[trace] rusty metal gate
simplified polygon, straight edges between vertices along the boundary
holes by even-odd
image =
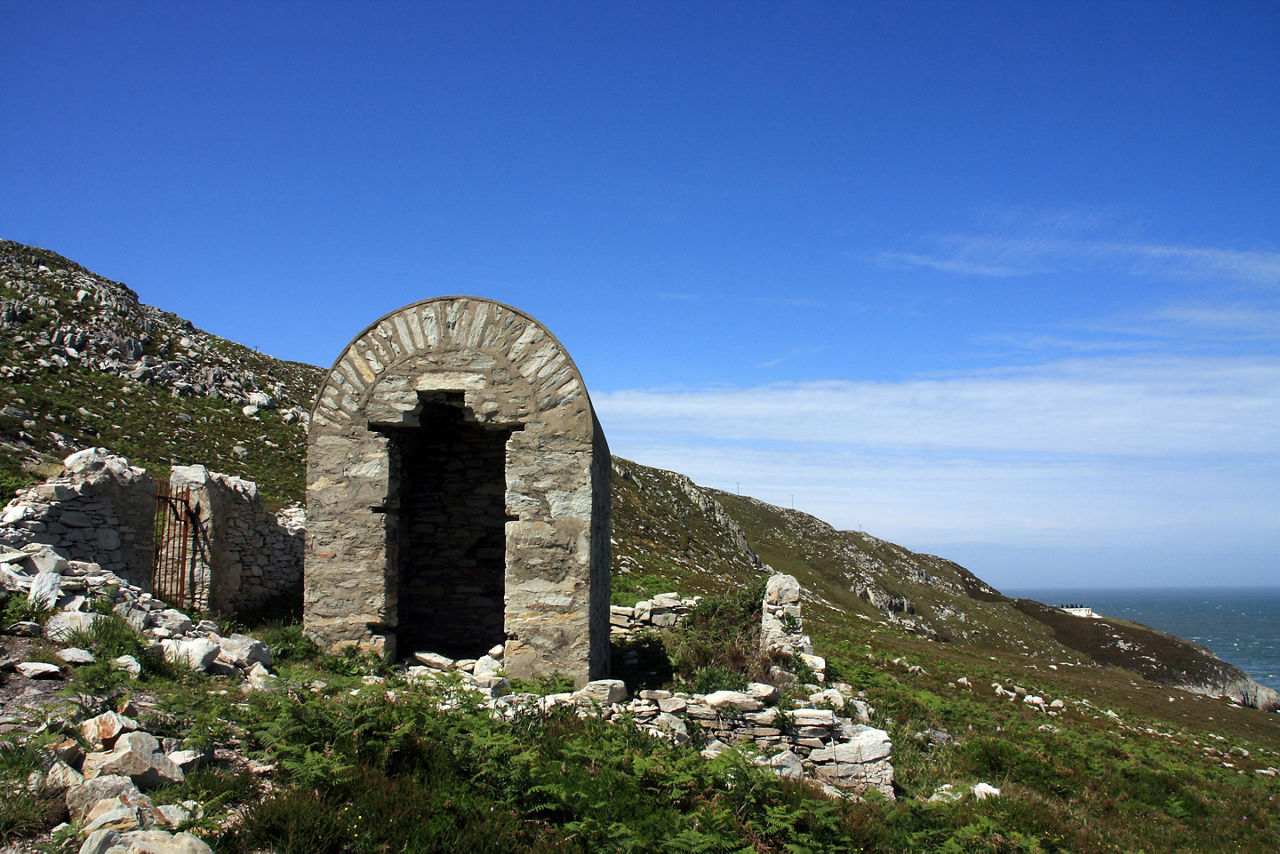
[[[155,546],[153,554],[151,585],[153,595],[181,609],[199,605],[205,600],[206,573],[202,570],[208,565],[204,555],[204,540],[199,517],[199,503],[191,504],[190,488],[182,487],[171,490],[169,483],[161,482],[157,487],[155,525]]]

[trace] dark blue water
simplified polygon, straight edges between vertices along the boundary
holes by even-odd
[[[1166,589],[1076,589],[1022,589],[1002,592],[1010,596],[1034,599],[1050,605],[1079,604],[1092,607],[1095,613],[1127,619],[1197,642],[1209,648],[1220,658],[1238,667],[1259,683],[1280,690],[1280,588]]]

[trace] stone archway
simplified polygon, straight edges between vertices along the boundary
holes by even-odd
[[[330,370],[314,406],[308,434],[307,547],[304,582],[304,619],[307,633],[326,650],[352,644],[394,658],[427,648],[456,657],[478,657],[496,643],[505,645],[504,668],[515,677],[563,672],[579,683],[608,675],[609,451],[580,375],[560,343],[531,317],[510,307],[475,297],[444,297],[416,303],[385,316],[358,335]]]

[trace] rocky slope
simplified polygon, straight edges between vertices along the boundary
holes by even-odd
[[[153,470],[172,464],[204,463],[228,473],[250,476],[276,504],[301,499],[305,417],[323,370],[309,365],[284,362],[197,329],[189,321],[144,304],[127,285],[104,278],[51,251],[0,240],[0,486],[7,492],[37,478],[73,450],[96,445],[106,446]]]
[[[1280,696],[1200,645],[1124,620],[1078,618],[1042,603],[1007,598],[960,565],[940,557],[920,554],[862,532],[840,531],[807,513],[776,507],[752,498],[699,488],[683,476],[615,458],[615,601],[625,605],[632,591],[645,592],[665,582],[684,593],[721,592],[762,573],[761,563],[799,579],[816,615],[856,615],[871,629],[912,635],[939,644],[955,644],[1044,659],[1059,667],[1090,668],[1119,667],[1153,681],[1212,697],[1223,697],[1253,708],[1280,710]]]

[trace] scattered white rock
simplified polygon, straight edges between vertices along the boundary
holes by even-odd
[[[80,724],[81,732],[85,739],[91,746],[111,749],[118,737],[124,733],[138,731],[142,728],[136,720],[113,711],[109,711],[86,720]]]
[[[585,699],[604,705],[623,702],[628,696],[625,684],[622,680],[612,679],[590,681],[576,693]]]
[[[723,690],[706,695],[705,700],[706,704],[717,711],[722,713],[735,714],[741,712],[749,712],[761,710],[764,705],[761,701],[749,694],[743,692]]]
[[[52,609],[57,604],[62,578],[61,573],[54,571],[41,571],[32,580],[28,595],[28,602],[41,609]]]
[[[81,648],[75,647],[69,647],[59,651],[57,654],[64,662],[74,665],[86,665],[95,663],[96,659],[90,651]]]
[[[413,657],[427,667],[437,670],[447,670],[452,668],[454,664],[454,660],[445,656],[435,653],[427,651],[415,652]]]
[[[196,637],[182,640],[165,639],[161,642],[165,659],[170,662],[184,665],[193,670],[207,671],[216,660],[221,652],[219,644],[207,638]]]
[[[110,753],[90,753],[85,757],[82,770],[86,779],[107,775],[128,776],[138,787],[148,787],[167,782],[181,782],[184,778],[183,771],[160,750],[159,742],[150,734],[138,731],[121,734]]]
[[[28,661],[17,664],[15,668],[18,673],[29,679],[56,679],[62,676],[61,669],[56,665],[43,662]]]
[[[115,668],[126,672],[133,678],[138,678],[142,670],[141,664],[133,655],[123,655],[113,659],[112,663]]]
[[[95,623],[104,618],[103,615],[89,612],[77,612],[59,611],[51,616],[44,626],[43,633],[46,638],[52,641],[59,642],[66,641],[73,633],[89,631]]]

